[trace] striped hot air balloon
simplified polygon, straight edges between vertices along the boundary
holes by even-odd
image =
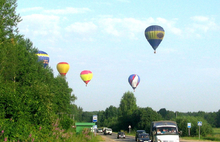
[[[85,70],[81,72],[80,75],[81,79],[86,83],[86,87],[87,85],[92,78],[93,77],[93,73],[89,70]]]
[[[159,45],[163,39],[165,34],[165,33],[164,29],[160,26],[156,25],[151,25],[153,26],[148,26],[150,27],[146,28],[145,32],[145,36],[149,43],[152,47],[154,49],[154,53],[156,53],[156,50]]]
[[[36,55],[38,56],[38,61],[43,61],[44,69],[49,63],[49,56],[46,52],[42,51],[38,51]]]
[[[133,74],[129,76],[128,81],[131,86],[135,92],[136,87],[139,85],[140,81],[140,77],[136,74]]]
[[[57,69],[59,73],[63,76],[65,76],[67,73],[70,67],[70,65],[66,62],[61,62],[57,64]]]

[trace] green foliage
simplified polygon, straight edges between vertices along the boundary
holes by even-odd
[[[61,127],[66,130],[68,130],[72,125],[73,127],[73,121],[74,123],[73,119],[68,116],[65,115],[60,121]]]
[[[132,123],[133,129],[142,129],[149,133],[150,127],[151,122],[154,121],[160,120],[162,119],[161,115],[160,115],[155,111],[151,108],[149,107],[145,108],[139,108],[135,111],[134,112],[132,116]]]
[[[125,92],[121,99],[120,104],[118,110],[119,110],[118,113],[119,114],[118,117],[118,123],[121,125],[118,125],[122,128],[120,129],[127,130],[128,128],[128,126],[132,124],[132,117],[131,117],[133,113],[137,108],[136,99],[133,93],[129,91],[127,92]]]
[[[68,87],[68,84],[64,78],[59,76],[55,78],[53,75],[53,71],[49,67],[43,68],[42,62],[38,62],[38,58],[36,55],[37,50],[29,39],[24,39],[23,36],[18,34],[17,25],[21,20],[19,15],[16,15],[15,9],[17,8],[16,0],[0,0],[0,12],[1,10],[0,19],[0,128],[3,132],[0,136],[1,140],[5,139],[10,140],[29,141],[33,138],[44,141],[43,138],[47,138],[53,127],[51,126],[54,120],[56,120],[58,113],[64,113],[69,114],[75,112],[71,112],[72,104],[77,98],[72,93],[72,89]],[[72,120],[65,118],[62,122],[62,127],[68,129],[72,123]],[[39,130],[40,127],[44,127],[40,131]]]
[[[202,121],[202,126],[200,128],[200,134],[201,136],[205,136],[209,134],[212,134],[213,132],[213,130],[210,124],[209,125],[205,119],[201,117],[187,116],[185,117],[177,117],[176,120],[177,123],[180,131],[182,131],[182,136],[188,136],[188,132],[187,123],[191,123],[190,134],[190,136],[198,136],[199,134],[199,127],[197,123],[199,122],[197,121]]]

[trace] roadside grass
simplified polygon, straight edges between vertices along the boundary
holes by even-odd
[[[208,135],[205,137],[201,136],[200,139],[199,138],[199,136],[193,137],[181,137],[181,139],[189,140],[204,140],[215,141],[219,141],[220,142],[220,128],[213,128],[213,134],[212,135]]]

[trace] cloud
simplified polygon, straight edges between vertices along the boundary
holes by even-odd
[[[199,16],[195,16],[190,18],[191,19],[193,23],[191,25],[192,28],[196,30],[193,31],[201,33],[203,32],[206,33],[210,30],[214,30],[219,29],[219,28],[215,22],[215,21],[214,17]]]
[[[60,25],[59,27],[60,17],[52,15],[33,14],[32,15],[24,16],[22,16],[23,21],[19,23],[19,27],[20,33],[24,35],[28,38],[30,37],[34,38],[41,37],[40,39],[48,42],[53,43],[58,39],[61,39],[62,37],[61,33],[60,35],[61,29]]]
[[[68,7],[64,9],[56,9],[48,10],[44,10],[45,13],[52,14],[72,14],[85,13],[91,10],[88,8],[78,8]]]
[[[88,8],[79,8],[67,7],[64,9],[54,9],[44,10],[44,8],[42,7],[33,7],[31,8],[27,8],[21,9],[17,12],[22,12],[22,13],[34,11],[40,11],[47,14],[74,14],[85,13],[89,11],[92,11]]]
[[[19,14],[20,12],[23,13],[32,11],[36,11],[43,10],[43,8],[41,7],[33,7],[31,8],[26,8],[18,10]]]
[[[179,28],[175,27],[176,24],[178,20],[179,19],[167,20],[163,18],[158,18],[155,20],[159,22],[156,23],[159,23],[165,26],[167,30],[176,35],[181,36],[182,34],[182,30]],[[166,33],[166,30],[165,31]]]
[[[193,20],[193,21],[204,22],[205,22],[209,20],[209,18],[204,16],[196,16],[189,18]]]
[[[113,36],[120,37],[129,37],[129,38],[134,40],[138,39],[138,35],[141,33],[143,33],[145,29],[149,26],[153,24],[154,25],[156,24],[161,25],[161,26],[166,28],[167,30],[176,35],[180,35],[182,34],[182,30],[179,28],[175,27],[176,21],[176,19],[172,20],[167,20],[163,18],[157,18],[155,19],[151,17],[147,19],[143,19],[127,18],[115,18],[108,16],[109,17],[105,16],[107,17],[103,17],[98,20],[99,21],[99,25],[103,31],[104,32]]]
[[[92,22],[77,22],[75,23],[70,25],[65,28],[66,31],[69,32],[74,32],[79,34],[92,33],[96,31],[97,30],[97,26]]]

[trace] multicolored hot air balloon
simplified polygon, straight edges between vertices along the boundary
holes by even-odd
[[[131,86],[134,90],[135,93],[135,90],[138,85],[140,81],[140,77],[136,74],[133,74],[129,76],[128,81]]]
[[[57,69],[59,73],[63,76],[65,76],[68,71],[70,67],[70,65],[66,62],[61,62],[57,64]]]
[[[38,56],[38,61],[43,61],[44,69],[49,63],[49,56],[46,52],[42,51],[38,51],[36,55]]]
[[[80,75],[81,79],[86,83],[86,87],[87,85],[92,78],[93,77],[93,73],[89,70],[85,70],[81,72]]]
[[[164,29],[160,26],[156,25],[151,25],[153,26],[148,26],[150,27],[146,28],[145,32],[145,36],[149,43],[152,47],[154,49],[154,53],[156,53],[156,50],[159,45],[163,39],[165,34],[165,33]]]

